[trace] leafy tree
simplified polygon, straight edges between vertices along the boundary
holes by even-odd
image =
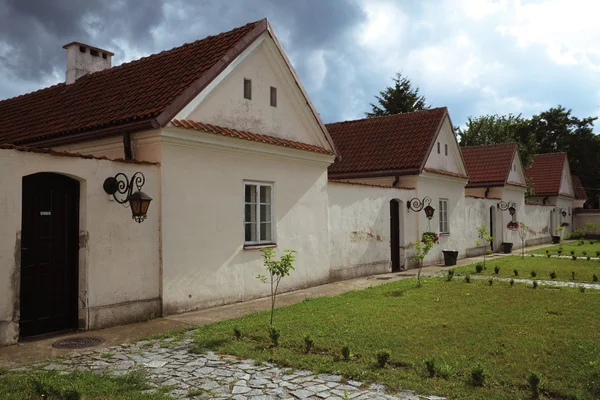
[[[273,248],[265,248],[261,250],[264,264],[269,274],[271,291],[271,304],[270,325],[271,329],[273,325],[273,318],[276,298],[279,285],[282,278],[289,275],[294,268],[293,263],[295,259],[294,254],[297,252],[293,250],[285,250],[283,255],[280,260],[273,260],[274,252]],[[262,275],[258,275],[257,279],[261,280],[264,284],[267,282],[267,277]],[[274,332],[272,329],[270,332]]]
[[[379,105],[371,103],[372,111],[365,113],[369,118],[379,116],[403,113],[428,109],[431,107],[426,104],[426,98],[419,94],[419,88],[413,88],[412,84],[408,78],[401,75],[401,73],[397,73],[395,78],[393,78],[393,85],[380,92],[380,96],[375,96]]]
[[[419,264],[419,268],[417,276],[417,284],[419,287],[421,286],[420,277],[423,266],[423,261],[429,252],[433,247],[435,243],[435,239],[430,235],[423,235],[422,240],[415,243],[415,252],[413,255],[413,260]]]

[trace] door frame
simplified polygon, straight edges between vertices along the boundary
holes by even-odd
[[[72,263],[73,279],[73,300],[76,304],[72,304],[73,310],[71,325],[68,329],[85,329],[87,322],[85,305],[80,302],[81,295],[87,292],[85,287],[86,281],[84,265],[86,261],[85,250],[80,243],[80,231],[84,222],[82,208],[85,202],[82,202],[82,195],[85,188],[85,182],[72,175],[45,171],[40,171],[22,176],[20,180],[21,186],[20,190],[21,200],[19,203],[21,209],[19,213],[21,218],[20,229],[18,240],[18,248],[23,249],[24,208],[23,203],[25,200],[25,195],[26,187],[25,180],[37,175],[58,176],[70,180],[72,184],[77,186],[71,204],[75,205],[75,208],[72,222],[75,226],[71,227],[73,234],[69,257]],[[21,302],[22,297],[21,286],[21,272],[23,256],[22,249],[19,253],[19,257],[15,265],[17,272],[15,281],[16,287],[15,315],[20,316],[16,320],[19,340],[28,339],[28,340],[60,333],[65,331],[51,332],[33,336],[22,336],[20,328]]]

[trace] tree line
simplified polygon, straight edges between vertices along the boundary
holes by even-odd
[[[511,114],[505,115],[491,114],[468,118],[463,127],[454,127],[461,146],[483,145],[516,142],[523,162],[526,166],[531,163],[533,155],[558,152],[567,152],[572,174],[579,177],[586,191],[591,206],[598,207],[598,196],[600,192],[600,136],[593,133],[593,124],[597,117],[578,118],[572,114],[572,110],[558,105],[528,118]],[[366,117],[372,117],[430,109],[425,96],[419,93],[419,88],[412,85],[411,81],[399,72],[393,79],[393,84],[387,87],[376,96],[376,104],[370,103],[371,111],[366,113]]]

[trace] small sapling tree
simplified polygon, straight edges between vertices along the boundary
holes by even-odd
[[[519,222],[518,234],[522,242],[521,253],[522,251],[522,259],[524,256],[525,245],[524,247],[525,240],[528,232],[528,227],[525,223],[521,222]]]
[[[435,244],[436,239],[434,236],[430,235],[423,234],[422,239],[420,242],[415,243],[415,252],[413,256],[413,261],[417,262],[419,266],[417,278],[418,286],[422,285],[421,284],[420,279],[421,272],[423,265],[423,261],[424,259]]]
[[[258,279],[265,283],[270,283],[271,291],[271,303],[270,326],[273,327],[273,318],[278,288],[282,278],[290,275],[291,271],[294,270],[293,263],[295,259],[295,255],[296,251],[292,250],[285,250],[283,256],[278,260],[273,259],[275,251],[271,248],[263,248],[261,252],[264,264],[269,274],[269,278],[263,275],[258,275],[257,278]]]
[[[482,246],[482,244],[484,248],[483,261],[484,269],[485,267],[487,251],[487,246],[493,239],[493,238],[489,233],[487,225],[481,225],[483,226],[477,228],[478,236],[476,243],[477,246]]]

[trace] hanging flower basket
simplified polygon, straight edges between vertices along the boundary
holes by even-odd
[[[561,227],[562,227],[566,228],[570,226],[570,224],[566,222],[562,222],[564,223],[561,223]]]
[[[431,241],[434,243],[438,244],[439,242],[439,237],[437,233],[433,232],[423,232],[421,241],[422,243],[426,243],[427,241]]]
[[[520,226],[518,221],[510,221],[507,225],[507,229],[514,231],[518,230]]]

